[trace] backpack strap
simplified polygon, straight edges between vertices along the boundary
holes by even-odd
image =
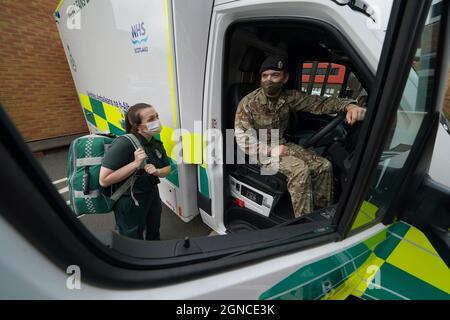
[[[129,189],[132,183],[132,179],[134,178],[134,173],[133,176],[129,177],[110,197],[111,200],[116,201]]]
[[[142,146],[138,138],[133,134],[124,134],[126,135],[122,135],[126,138],[131,142],[135,149],[136,150],[140,148],[142,148]]]
[[[135,171],[132,176],[127,179],[114,193],[110,198],[112,199],[110,200],[117,201],[130,187],[131,189],[131,196],[136,206],[139,206],[139,203],[135,197],[133,193],[133,187],[136,179],[135,175]],[[127,135],[122,135],[129,140],[135,149],[136,150],[140,148],[142,148],[142,146],[139,140],[135,135],[131,134],[125,134]],[[142,162],[140,166],[136,171],[143,168],[144,166],[144,162]]]

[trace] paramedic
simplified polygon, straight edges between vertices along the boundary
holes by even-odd
[[[137,178],[134,184],[114,205],[114,213],[118,230],[121,235],[137,239],[144,239],[144,230],[146,240],[160,240],[160,220],[162,207],[157,184],[161,181],[158,179],[170,175],[170,164],[162,143],[153,137],[161,132],[161,123],[154,106],[142,103],[131,106],[125,115],[125,131],[132,134],[138,139],[142,147],[136,150],[130,141],[122,136],[116,139],[104,157],[100,173],[100,185],[104,188],[112,185],[116,189],[128,178],[135,173]]]

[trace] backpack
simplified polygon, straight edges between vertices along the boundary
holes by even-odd
[[[92,134],[77,138],[70,144],[67,171],[70,206],[77,217],[86,214],[102,214],[111,212],[116,201],[131,187],[131,191],[136,178],[134,174],[127,179],[114,193],[110,192],[110,196],[102,192],[102,188],[99,183],[99,174],[102,161],[107,151],[117,137],[111,134]],[[138,139],[132,133],[124,135],[133,145],[136,150],[142,147]],[[139,205],[131,192],[135,204]],[[141,168],[145,165],[143,162]]]

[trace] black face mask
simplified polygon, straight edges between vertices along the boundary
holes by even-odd
[[[265,81],[261,82],[261,87],[263,90],[266,96],[270,97],[274,97],[279,95],[280,94],[283,87],[283,83],[281,82],[274,82],[270,80]]]

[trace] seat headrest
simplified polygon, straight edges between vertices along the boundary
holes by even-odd
[[[254,73],[258,73],[258,71],[261,65],[265,58],[265,53],[253,47],[248,47],[246,50],[245,54],[244,54],[239,66],[239,70],[243,72]]]

